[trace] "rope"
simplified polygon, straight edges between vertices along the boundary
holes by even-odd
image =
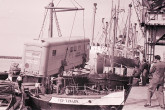
[[[77,15],[77,11],[76,10],[75,14],[72,26],[70,35],[69,42],[72,34],[72,33],[75,21],[76,15]]]
[[[83,32],[84,36],[83,34],[84,38],[84,53],[85,51],[85,29],[84,16],[84,9],[83,11]]]
[[[76,12],[74,18],[74,20],[72,26],[71,32],[69,38],[69,42],[72,34],[73,26],[74,24],[77,11]],[[68,44],[67,47],[65,57],[64,59],[66,60],[66,59],[68,52],[69,49],[68,48],[70,44]]]
[[[43,33],[43,30],[46,18],[48,11],[48,9],[46,9],[45,12],[43,23],[40,31],[38,39],[41,37],[41,33]]]
[[[76,7],[76,6],[72,0],[70,0],[75,7]]]
[[[61,0],[57,3],[56,7],[57,6],[58,6],[61,1]]]
[[[58,35],[60,38],[62,36],[61,31],[58,20],[56,11],[54,10],[56,9],[53,9],[54,13],[54,16],[56,24]]]
[[[74,0],[76,4],[80,6],[82,9],[83,7],[79,4],[77,4],[79,3]]]
[[[138,19],[138,23],[140,24],[140,20],[138,15],[137,8],[135,7],[138,7],[134,5],[136,5],[134,0],[133,1],[133,5]],[[140,29],[144,38],[145,38],[145,33],[141,27],[140,28]],[[137,1],[139,4],[137,5],[142,5],[139,3],[141,2]]]
[[[72,33],[73,27],[74,24],[77,11],[75,13],[74,20],[72,26],[71,32],[69,37],[69,41],[70,41]],[[67,47],[65,57],[64,59],[66,60],[67,54],[69,49],[68,48],[70,44],[68,44]]]

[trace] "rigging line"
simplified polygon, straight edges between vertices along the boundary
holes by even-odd
[[[73,22],[70,35],[69,41],[70,40],[72,33],[75,21],[75,19],[77,14],[77,10],[76,10]]]
[[[76,7],[76,6],[72,0],[70,0],[72,4]]]
[[[84,53],[85,51],[85,29],[84,16],[84,9],[83,11],[83,32],[84,36],[83,34],[84,38]]]
[[[70,41],[73,28],[73,27],[75,20],[77,12],[76,10],[75,14],[74,19],[72,26],[71,32],[69,37],[69,41]],[[68,48],[70,44],[69,42],[67,45],[67,47],[65,57],[64,59],[66,60],[69,48],[68,50]]]
[[[113,9],[114,5],[114,1],[112,0],[111,13],[111,17],[109,23],[110,27],[109,28],[109,32],[108,30],[109,34],[109,43],[111,43],[112,37],[111,38],[112,25],[111,24],[113,23],[113,19],[115,15],[114,14],[114,10]],[[109,48],[108,47],[108,49],[109,49]]]
[[[124,33],[126,36],[127,30],[126,26],[127,28],[128,17],[127,15],[126,22],[124,28]]]
[[[48,25],[48,20],[45,20],[45,26],[43,28],[42,37],[44,34],[45,31],[46,33],[45,29],[46,31],[46,26],[48,26],[47,23]]]
[[[77,5],[78,5],[82,8],[83,8],[79,3],[74,0]]]
[[[142,37],[136,42],[139,43],[142,39],[143,37]]]
[[[85,38],[85,25],[84,20],[85,22],[84,13],[84,9],[83,12],[83,33]]]
[[[101,36],[100,33],[101,32],[97,32],[96,36],[95,39],[96,37],[95,43],[101,42],[100,41],[101,37],[99,36]]]
[[[62,36],[61,31],[58,20],[56,11],[55,10],[54,8],[53,12],[54,10],[54,16],[56,24],[58,35],[60,38]]]
[[[139,18],[138,13],[136,7],[138,6],[135,6],[136,4],[134,0],[133,1],[133,5],[136,13],[136,17],[137,15],[139,26],[141,23],[141,22]],[[144,31],[140,26],[140,29],[142,33],[143,37],[145,37],[145,32]],[[138,0],[138,2],[140,5],[141,6],[140,2]]]
[[[57,7],[60,3],[62,0],[59,0],[59,1],[56,6]]]
[[[48,9],[46,9],[45,12],[43,23],[40,31],[38,39],[41,37],[41,34],[43,31],[44,26],[47,15],[48,11]]]
[[[116,29],[119,25],[118,24],[119,16],[120,10],[119,12],[120,8],[120,0],[118,0],[118,7],[116,17],[117,21],[116,19]],[[117,32],[116,30],[116,34],[117,36]]]

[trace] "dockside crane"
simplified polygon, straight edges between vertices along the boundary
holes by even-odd
[[[153,59],[155,52],[155,46],[158,45],[165,46],[165,1],[163,0],[132,0],[133,2],[134,8],[136,12],[140,28],[142,32],[142,34],[145,40],[144,43],[144,47],[145,51],[144,56],[149,62],[153,61]]]

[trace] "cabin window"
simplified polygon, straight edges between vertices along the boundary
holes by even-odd
[[[73,52],[73,47],[71,47],[70,50],[70,52]]]
[[[74,51],[78,50],[77,49],[77,46],[74,46]]]
[[[81,45],[79,45],[78,48],[78,50],[81,50]]]
[[[52,52],[52,56],[55,56],[56,54],[56,50],[53,50]]]

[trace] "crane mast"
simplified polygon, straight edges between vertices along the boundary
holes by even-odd
[[[133,2],[134,8],[136,12],[138,20],[142,34],[145,40],[144,43],[144,48],[145,50],[144,57],[150,61],[148,62],[152,62],[154,57],[155,51],[155,46],[157,45],[161,46],[165,46],[165,12],[165,4],[164,0],[157,0],[159,1],[153,0],[132,0]]]

